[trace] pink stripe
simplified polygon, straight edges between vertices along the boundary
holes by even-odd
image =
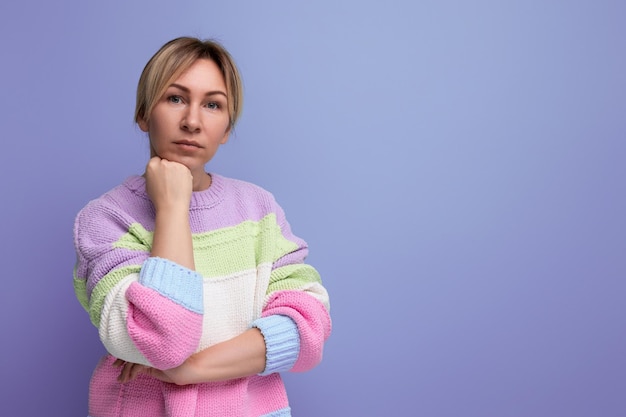
[[[272,412],[286,408],[289,406],[284,385],[278,372],[267,376],[254,376],[250,377],[248,387],[248,395],[250,407],[250,415],[257,416],[268,414]]]
[[[190,311],[169,299],[163,296],[153,289],[147,288],[134,281],[128,288],[126,295],[130,304],[127,319],[128,333],[138,349],[155,368],[162,369],[168,369],[181,365],[197,348],[202,334],[202,315]]]

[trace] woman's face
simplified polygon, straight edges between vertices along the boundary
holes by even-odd
[[[207,59],[199,59],[177,79],[170,84],[153,109],[148,122],[140,119],[139,124],[141,129],[149,134],[152,156],[158,156],[164,159],[181,163],[189,168],[193,175],[204,171],[204,166],[215,154],[219,146],[227,142],[230,130],[226,87],[222,74],[215,63]]]

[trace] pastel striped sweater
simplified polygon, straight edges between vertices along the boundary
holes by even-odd
[[[155,215],[153,206],[145,190],[145,178],[134,175],[117,187],[86,205],[77,215],[74,228],[77,261],[74,271],[74,286],[77,297],[98,329],[100,338],[108,353],[97,365],[90,382],[89,417],[147,416],[154,417],[262,416],[281,417],[291,415],[285,389],[279,373],[285,371],[306,371],[317,365],[322,358],[323,346],[331,331],[328,295],[316,270],[304,262],[308,249],[304,241],[293,235],[282,210],[270,193],[253,184],[212,174],[212,184],[207,190],[192,193],[190,216],[196,272],[164,259],[150,257]],[[192,354],[242,333],[252,327],[260,328],[266,343],[266,368],[262,374],[240,379],[183,386],[165,383],[145,375],[125,384],[116,382],[121,369],[111,366],[115,358],[163,369],[176,367]]]

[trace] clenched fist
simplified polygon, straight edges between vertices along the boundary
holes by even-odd
[[[145,177],[146,179],[146,190],[157,211],[161,210],[180,209],[188,210],[192,193],[193,177],[189,169],[184,165],[177,162],[168,161],[157,156],[150,159],[146,167]]]

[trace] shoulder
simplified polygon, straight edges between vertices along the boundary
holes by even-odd
[[[80,209],[75,218],[74,229],[74,233],[83,233],[96,234],[104,232],[103,226],[109,226],[114,223],[127,225],[131,217],[135,217],[132,213],[142,206],[150,203],[144,198],[145,188],[138,187],[138,182],[137,177],[133,176],[128,178],[122,183],[94,199],[89,201],[84,207]]]
[[[117,211],[128,209],[134,206],[144,198],[145,191],[145,186],[141,185],[138,176],[133,176],[128,178],[122,183],[104,193],[96,198],[91,200],[78,212],[77,217],[88,217],[93,214],[98,213],[104,213],[112,210]]]

